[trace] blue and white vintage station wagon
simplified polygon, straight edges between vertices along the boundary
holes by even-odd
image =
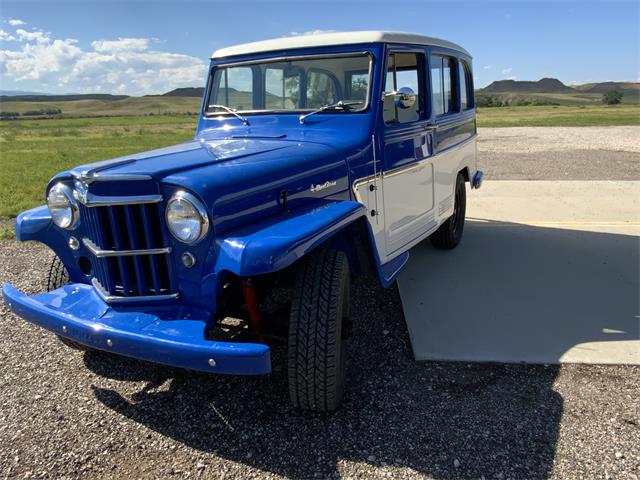
[[[340,402],[345,382],[345,340],[348,336],[350,274],[373,274],[384,288],[392,284],[407,261],[410,248],[428,237],[437,248],[453,249],[463,236],[467,182],[479,188],[483,174],[476,169],[476,128],[471,57],[467,51],[451,42],[415,34],[378,32],[349,32],[276,39],[225,48],[213,53],[204,99],[194,140],[179,145],[78,167],[53,177],[46,189],[47,205],[21,213],[16,222],[17,239],[41,241],[55,252],[46,293],[28,296],[8,284],[3,287],[4,300],[16,314],[57,334],[69,347],[98,349],[154,362],[208,372],[231,374],[270,374],[272,348],[286,344],[290,398],[297,407],[320,411],[334,410]]]

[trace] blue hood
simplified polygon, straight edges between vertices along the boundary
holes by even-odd
[[[219,232],[281,210],[285,206],[290,209],[311,200],[325,197],[349,198],[349,186],[347,165],[344,157],[338,150],[320,143],[279,138],[247,138],[206,139],[196,140],[169,147],[82,166],[69,171],[73,176],[92,175],[125,176],[148,175],[158,182],[159,187],[167,199],[177,189],[185,189],[194,193],[204,201],[210,213],[214,228]],[[135,195],[136,182],[125,182],[119,184],[128,189],[127,194]]]

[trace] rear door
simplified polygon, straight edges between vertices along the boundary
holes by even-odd
[[[431,154],[431,135],[428,123],[426,77],[426,56],[424,50],[401,49],[395,50],[391,49],[387,57],[385,93],[396,91],[403,87],[408,87],[418,94],[418,98],[413,106],[405,109],[396,106],[391,95],[384,95],[383,117],[384,121],[383,174],[384,219],[385,225],[385,260],[391,259],[421,238],[436,222],[433,214],[434,200],[434,178],[433,165],[429,158]]]
[[[470,67],[466,61],[458,58],[451,52],[435,50],[430,54],[431,122],[434,128],[433,143],[433,163],[436,182],[434,187],[437,215],[442,222],[453,213],[454,203],[454,194],[457,172],[465,165],[474,164],[475,154],[475,144],[466,141],[475,136],[475,112],[473,102],[473,89]]]

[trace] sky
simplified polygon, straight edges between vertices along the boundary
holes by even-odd
[[[500,79],[537,80],[543,77],[555,77],[568,84],[608,81],[640,81],[640,1],[455,1],[305,1],[175,1],[149,0],[127,1],[60,1],[0,0],[0,89],[60,93],[108,93],[138,95],[163,93],[178,87],[204,85],[209,57],[214,50],[225,46],[271,38],[322,31],[385,30],[414,32],[442,38],[458,43],[472,53],[476,87],[481,87]]]

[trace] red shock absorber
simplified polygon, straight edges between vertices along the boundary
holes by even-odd
[[[243,296],[248,309],[249,319],[252,328],[259,333],[262,331],[262,320],[254,284],[252,278],[244,278],[242,281]],[[259,336],[258,339],[260,342],[264,342],[263,336]]]

